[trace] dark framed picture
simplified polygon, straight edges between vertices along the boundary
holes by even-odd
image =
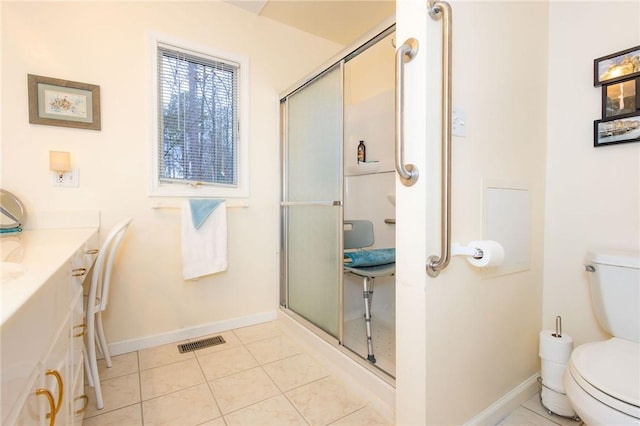
[[[605,83],[611,83],[634,77],[640,76],[640,45],[632,48],[599,58],[594,60],[594,86],[599,86]]]
[[[636,112],[625,116],[612,119],[598,120],[594,120],[594,147],[598,147],[606,145],[634,142],[640,142],[640,113]]]
[[[101,129],[100,112],[100,87],[96,85],[40,76],[28,74],[29,123],[97,130]]]
[[[640,77],[634,79],[624,80],[617,83],[606,84],[602,86],[602,97],[603,101],[602,108],[602,118],[606,119],[632,113],[640,109],[640,104],[638,101],[638,92],[640,89]]]

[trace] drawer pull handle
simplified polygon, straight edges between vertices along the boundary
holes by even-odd
[[[81,337],[85,335],[86,333],[87,328],[87,324],[83,324],[77,325],[73,327],[74,330],[81,327],[82,331],[78,332],[72,336],[75,337]]]
[[[97,254],[99,253],[99,249],[89,249],[85,251],[85,255],[86,254],[92,255]]]
[[[78,277],[86,275],[87,271],[87,269],[85,268],[77,268],[72,270],[72,276],[74,277]]]
[[[63,386],[63,382],[59,372],[51,369],[52,370],[47,370],[45,374],[47,375],[51,375],[55,377],[58,384],[58,403],[55,409],[54,417],[58,413],[62,405],[64,392]]]
[[[74,399],[76,400],[74,401],[83,400],[84,403],[81,409],[75,411],[74,414],[77,415],[81,414],[85,412],[88,405],[88,403],[89,399],[87,395],[82,395]]]
[[[55,422],[56,411],[55,410],[55,403],[53,397],[49,391],[41,388],[35,391],[35,394],[39,396],[44,395],[47,399],[49,403],[51,412],[47,414],[47,418],[51,419],[49,420],[49,426],[54,426]]]

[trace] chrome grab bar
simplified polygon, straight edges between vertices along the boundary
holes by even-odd
[[[403,132],[404,118],[404,62],[409,62],[416,56],[418,49],[418,40],[411,38],[405,41],[396,51],[395,84],[396,88],[395,105],[395,166],[400,179],[405,186],[411,186],[418,180],[418,171],[417,167],[411,164],[404,165],[404,130]]]
[[[451,255],[451,156],[451,119],[452,113],[451,96],[452,92],[451,85],[451,74],[452,14],[450,5],[443,1],[427,1],[427,8],[432,19],[438,20],[442,17],[443,22],[442,33],[442,171],[441,181],[442,186],[441,201],[441,257],[435,255],[428,257],[426,269],[429,276],[437,277],[440,271],[448,266]]]

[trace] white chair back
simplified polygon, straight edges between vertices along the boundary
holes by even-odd
[[[88,314],[92,314],[95,312],[93,306],[97,306],[96,302],[96,297],[100,299],[99,308],[100,311],[104,311],[107,307],[111,278],[111,274],[117,251],[128,228],[133,218],[127,218],[114,226],[107,237],[101,249],[94,265],[94,269],[90,288],[88,296],[89,303],[87,305]]]
[[[374,236],[373,223],[368,220],[344,220],[344,236],[343,241],[344,249],[360,249],[374,245]]]
[[[127,218],[114,226],[106,238],[101,248],[95,263],[86,305],[85,320],[87,324],[85,365],[89,385],[94,387],[95,394],[96,408],[102,409],[104,405],[96,355],[96,345],[100,348],[104,356],[106,366],[111,368],[112,364],[102,322],[102,313],[107,306],[112,269],[118,249],[133,218]]]

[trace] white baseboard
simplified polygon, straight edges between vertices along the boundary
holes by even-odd
[[[110,343],[108,346],[111,355],[118,355],[161,345],[221,332],[275,320],[278,317],[276,311],[268,311],[258,314],[225,320],[201,325],[154,335]]]
[[[464,424],[467,425],[496,425],[519,406],[538,392],[539,386],[537,379],[541,374],[538,372],[523,382],[494,403],[486,409]]]

